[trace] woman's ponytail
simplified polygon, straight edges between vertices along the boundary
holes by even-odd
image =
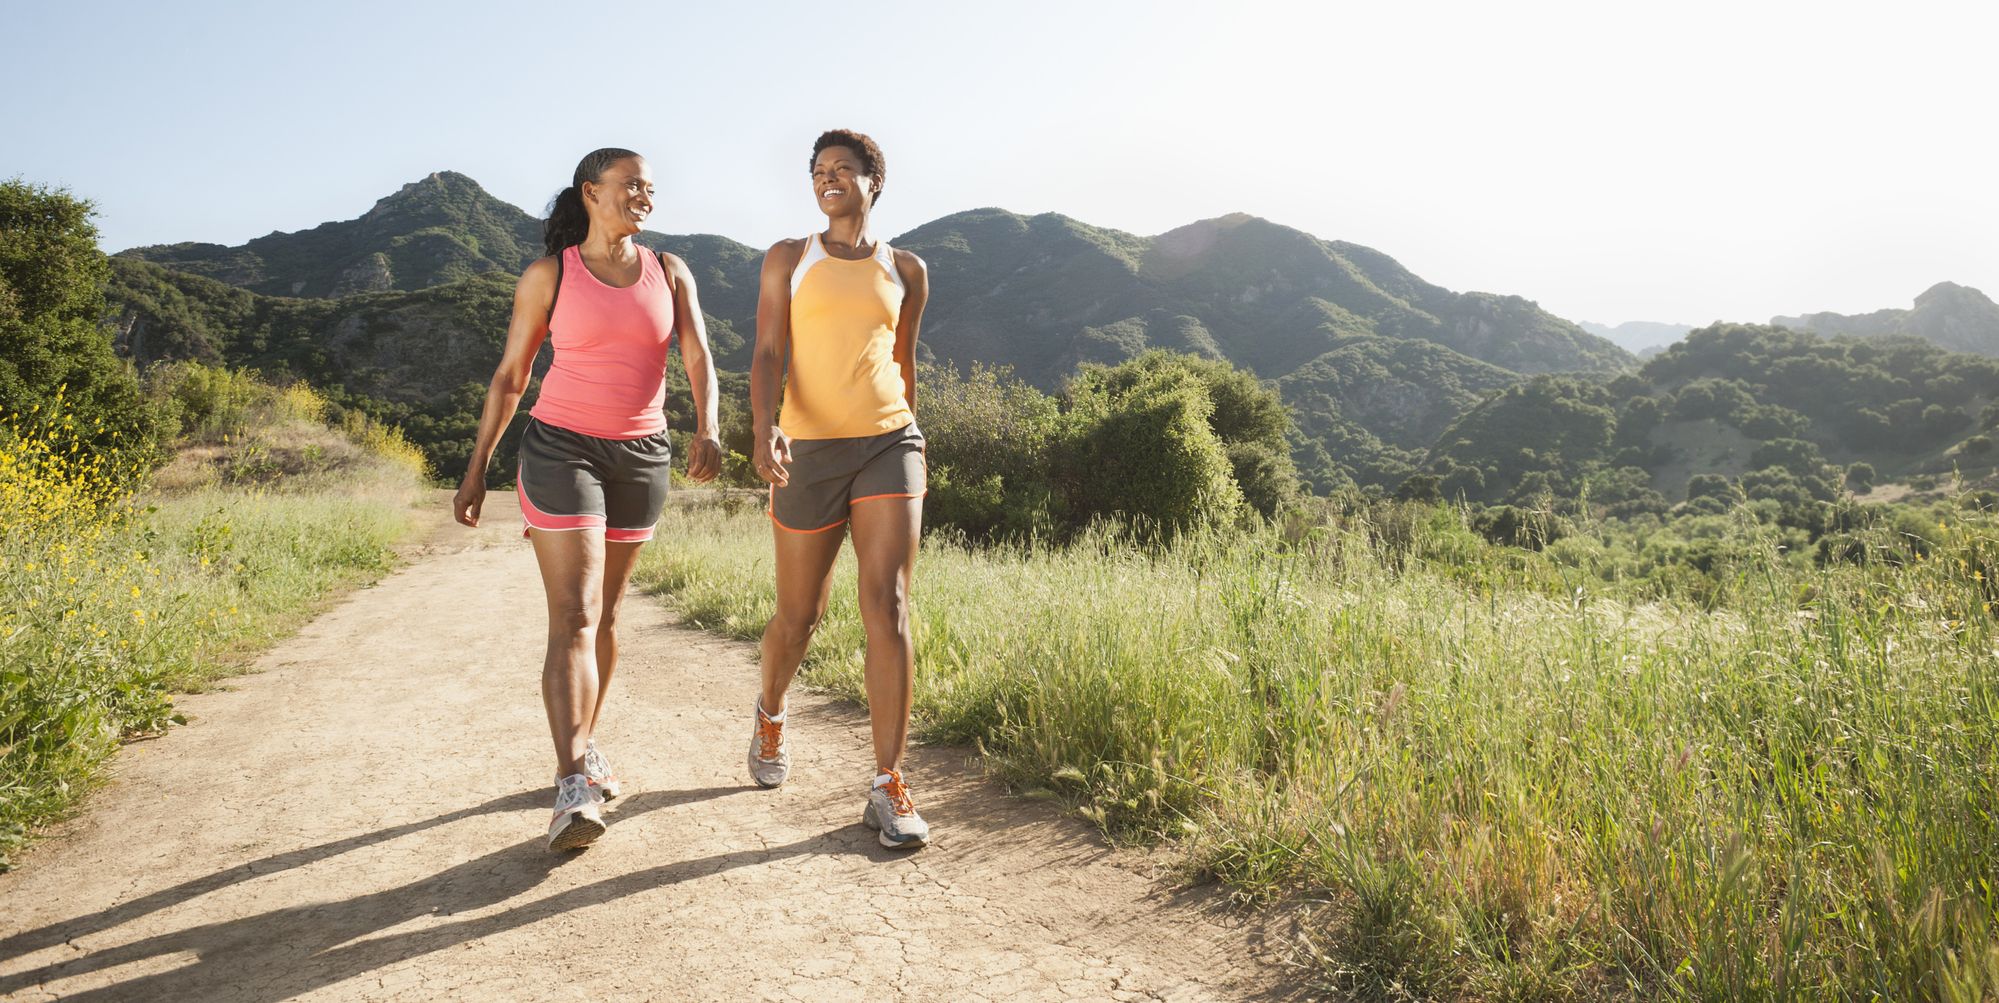
[[[568,247],[582,243],[588,234],[589,220],[581,195],[581,185],[586,182],[597,183],[605,169],[618,160],[639,157],[637,153],[623,148],[603,148],[591,152],[580,161],[573,175],[571,185],[556,194],[549,204],[544,225],[544,248],[547,255],[557,255]]]
[[[578,187],[572,184],[557,194],[550,202],[544,228],[544,248],[547,255],[559,254],[567,247],[581,243],[587,234],[588,220]]]

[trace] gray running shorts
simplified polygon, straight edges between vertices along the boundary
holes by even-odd
[[[923,452],[925,440],[913,422],[901,428],[873,436],[791,441],[791,462],[787,465],[788,485],[770,488],[769,516],[778,528],[795,532],[818,532],[833,529],[846,523],[850,505],[883,498],[921,498],[927,490],[927,468]]]
[[[670,480],[671,457],[667,431],[629,440],[597,438],[530,418],[520,443],[516,493],[528,528],[549,531],[602,530],[608,542],[640,542],[650,540],[664,504]]]

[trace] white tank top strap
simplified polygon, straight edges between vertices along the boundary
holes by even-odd
[[[805,276],[811,267],[819,261],[828,257],[816,232],[807,237],[807,245],[791,276],[790,285],[791,294],[795,297]]]
[[[831,256],[824,249],[820,235],[815,232],[807,237],[807,245],[794,269],[790,282],[791,294],[796,296],[807,273],[814,264]],[[895,265],[892,248],[884,241],[877,241],[872,260],[883,268],[897,289],[906,293],[906,287]]]
[[[876,250],[873,256],[875,261],[885,269],[899,291],[907,291],[896,267],[892,249],[885,241],[878,241]]]

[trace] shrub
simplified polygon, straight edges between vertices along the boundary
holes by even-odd
[[[1059,449],[1054,469],[1073,518],[1114,517],[1146,533],[1173,534],[1200,526],[1233,523],[1242,510],[1242,493],[1235,482],[1226,449],[1209,425],[1214,406],[1205,384],[1192,373],[1180,368],[1157,368],[1135,381],[1080,378],[1071,388],[1071,425]]]
[[[1292,428],[1290,413],[1275,389],[1224,361],[1154,350],[1115,367],[1084,366],[1071,383],[1070,396],[1097,395],[1119,398],[1167,374],[1180,374],[1199,383],[1212,405],[1208,417],[1209,429],[1222,444],[1230,464],[1231,474],[1246,504],[1267,519],[1296,498],[1300,481],[1287,438]]]
[[[1398,487],[1393,496],[1398,501],[1411,502],[1423,504],[1434,504],[1442,501],[1441,478],[1432,474],[1415,474],[1405,479]]]
[[[964,375],[954,367],[925,367],[920,375],[919,424],[926,436],[930,481],[925,506],[926,521],[980,538],[1049,533],[1062,520],[1048,473],[1050,444],[1062,422],[1056,401],[1002,370],[976,365]]]
[[[1781,468],[1801,478],[1818,476],[1826,465],[1816,445],[1800,439],[1782,438],[1763,444],[1752,453],[1749,464],[1753,468]]]
[[[1493,543],[1538,551],[1564,536],[1565,529],[1561,521],[1551,513],[1506,505],[1501,505],[1476,512],[1471,519],[1471,528]]]
[[[156,420],[143,405],[132,369],[114,355],[109,334],[101,322],[106,310],[103,290],[110,270],[104,255],[97,247],[92,205],[59,190],[13,181],[0,182],[0,413],[45,414],[60,393],[65,414],[79,421],[75,442],[83,450],[150,453],[156,440]],[[129,464],[110,462],[106,468],[129,469]]]
[[[1853,463],[1846,469],[1845,484],[1848,490],[1857,494],[1863,494],[1872,490],[1877,478],[1875,468],[1870,464],[1863,461]]]

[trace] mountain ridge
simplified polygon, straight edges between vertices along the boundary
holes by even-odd
[[[1319,458],[1306,475],[1323,488],[1353,477],[1390,484],[1413,469],[1425,437],[1446,426],[1479,394],[1536,373],[1575,371],[1612,375],[1636,364],[1629,354],[1520,296],[1449,290],[1424,280],[1378,249],[1327,239],[1243,212],[1197,220],[1148,238],[1051,212],[1031,215],[985,206],[938,217],[890,240],[927,260],[933,289],[918,350],[923,361],[1004,366],[1043,390],[1058,390],[1082,364],[1116,364],[1158,347],[1228,361],[1295,393],[1301,454]],[[139,361],[182,354],[245,361],[352,384],[358,397],[389,401],[393,411],[450,425],[476,369],[496,363],[494,332],[465,329],[504,324],[500,291],[541,252],[541,221],[456,172],[439,171],[402,186],[353,219],[264,235],[234,247],[191,243],[137,247],[118,253],[113,300],[123,344]],[[720,235],[647,232],[636,238],[644,247],[681,254],[695,274],[719,366],[740,372],[753,339],[763,251]],[[419,363],[424,344],[460,346],[472,354],[426,379]],[[211,280],[254,297],[250,300],[175,275]],[[416,345],[394,347],[372,333],[376,326]]]
[[[1237,351],[1259,374],[1304,363],[1331,348],[1331,334],[1373,333],[1432,340],[1487,362],[1530,373],[1567,370],[1614,371],[1634,364],[1629,355],[1520,297],[1478,292],[1456,293],[1423,281],[1384,253],[1359,245],[1325,239],[1242,212],[1196,221],[1148,238],[1053,213],[1024,216],[994,206],[941,216],[890,240],[897,246],[945,259],[977,237],[988,254],[1027,254],[1005,238],[1023,235],[1071,244],[1068,267],[1082,267],[1087,281],[1120,283],[1121,288],[1095,292],[1101,309],[1084,310],[1067,332],[1040,332],[1058,337],[1127,322],[1157,310],[1161,297],[1196,303],[1171,314],[1206,320],[1203,308],[1218,311]],[[428,288],[491,271],[517,273],[540,254],[540,219],[489,193],[467,174],[436,171],[383,197],[359,217],[295,231],[275,231],[234,247],[200,243],[141,246],[118,252],[269,295],[334,298],[365,293]],[[753,327],[755,275],[761,253],[724,235],[645,232],[638,239],[647,247],[685,252],[706,296],[711,285],[727,292],[710,311],[747,335]],[[1297,329],[1287,351],[1252,343],[1244,324],[1268,325],[1281,318]],[[1017,367],[1027,374],[1070,360],[1089,361],[1106,346],[1068,345]],[[1044,276],[1041,291],[1064,292],[1069,277]],[[1252,305],[1274,295],[1291,297],[1278,311]],[[1245,253],[1262,268],[1259,275],[1238,268]],[[1135,344],[1129,324],[1123,338],[1111,336],[1110,346]],[[1035,381],[1048,386],[1056,377],[1043,370]]]
[[[1936,283],[1917,296],[1911,309],[1887,308],[1856,316],[1825,312],[1773,317],[1770,324],[1829,336],[1847,335],[1867,337],[1915,336],[1952,351],[1999,357],[1999,305],[1975,288],[1947,281]]]

